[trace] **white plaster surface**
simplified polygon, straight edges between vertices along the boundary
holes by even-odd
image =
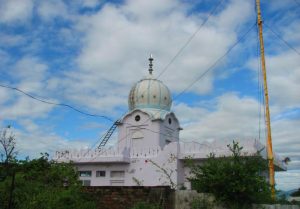
[[[103,148],[100,150],[77,150],[57,151],[53,159],[59,162],[73,162],[79,171],[92,171],[91,177],[80,177],[81,180],[90,180],[92,186],[118,186],[122,185],[127,186],[155,186],[168,185],[174,188],[179,188],[184,184],[189,190],[190,184],[187,179],[190,175],[189,169],[183,166],[183,160],[188,157],[194,160],[198,163],[202,163],[210,153],[214,153],[217,157],[222,156],[228,156],[231,154],[226,145],[226,142],[199,143],[195,142],[188,142],[184,143],[179,141],[180,124],[174,113],[164,109],[156,109],[152,106],[160,106],[161,101],[153,98],[147,107],[131,109],[129,113],[124,116],[117,127],[118,133],[118,142],[113,148]],[[248,140],[241,143],[244,148],[242,153],[247,156],[255,155],[260,150],[262,156],[266,159],[266,152],[262,144],[254,140]],[[148,95],[152,96],[157,95],[161,98],[167,97],[171,103],[170,93],[166,86],[164,91],[159,91],[159,86],[162,86],[159,80],[157,87],[150,88]],[[137,94],[135,89],[129,96],[134,93],[135,99],[131,105],[130,101],[131,108],[137,105],[146,104],[146,100],[141,100],[136,96],[141,94],[141,91]],[[286,169],[279,157],[275,154],[275,163],[277,168]],[[106,171],[105,177],[96,177],[96,171]],[[110,174],[119,171],[125,172],[123,176],[115,177]],[[152,83],[148,82],[142,82],[145,88]]]

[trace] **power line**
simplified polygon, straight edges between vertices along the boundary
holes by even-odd
[[[166,71],[169,67],[177,58],[183,51],[192,40],[197,34],[201,29],[207,22],[209,19],[216,11],[223,1],[224,0],[220,0],[217,4],[208,15],[206,18],[199,27],[189,38],[185,43],[179,50],[166,66],[164,67],[162,71],[156,78],[157,80],[163,73],[167,72]],[[149,120],[147,120],[143,123],[145,123]],[[123,115],[126,114],[125,112]],[[149,81],[152,82],[152,81],[153,80]],[[145,92],[144,90],[143,94]],[[121,116],[120,118],[122,118]]]
[[[236,45],[243,40],[254,27],[256,24],[256,23],[252,25],[235,43],[220,57],[205,71],[200,75],[190,84],[182,91],[177,95],[174,98],[174,100],[181,96],[184,93],[190,88],[197,82],[202,78],[210,71],[226,56],[227,56]]]
[[[198,81],[206,75],[209,71],[213,69],[213,67],[217,65],[224,57],[230,53],[232,49],[240,43],[249,33],[256,25],[256,23],[254,23],[236,42],[220,57],[203,73],[199,76],[198,76],[196,80],[194,81],[189,85],[175,97],[173,101],[176,99],[177,99],[188,89],[192,86]],[[126,139],[130,134],[130,132],[128,132],[125,136],[118,140],[117,144]],[[87,153],[94,148],[95,145],[99,143],[99,141],[98,141],[89,149],[88,150],[84,155],[85,157]],[[142,125],[146,124],[151,119],[150,117],[142,123]],[[155,131],[150,129],[144,128],[145,129],[158,134],[158,132]],[[156,114],[162,111],[163,110],[158,110],[158,112]],[[140,129],[142,128],[138,127],[136,128]],[[132,125],[134,124],[130,124],[128,125]],[[161,133],[159,133],[159,134],[163,134]],[[94,159],[97,157],[93,158]],[[170,102],[172,102],[171,100]]]
[[[248,33],[252,30],[255,25],[254,23],[254,25],[249,28],[251,29],[248,29],[246,33],[245,33],[220,57],[203,73],[194,81],[189,85],[174,98],[173,101],[175,101],[179,97],[191,87],[198,81],[202,78],[220,62],[225,56],[229,54],[234,47],[245,38]],[[15,87],[12,87],[0,84],[0,87],[6,88],[18,91],[31,98],[38,101],[48,104],[52,105],[63,106],[71,109],[85,115],[95,117],[99,117],[104,118],[112,122],[114,122],[115,121],[111,119],[106,116],[102,115],[98,115],[94,114],[86,113],[70,105],[62,103],[56,103],[40,99],[20,89]],[[125,134],[127,135],[125,136],[118,141],[118,143],[123,140],[126,139],[129,134]],[[152,118],[150,118],[143,122],[143,124],[144,124]],[[98,143],[96,142],[92,147],[91,149]],[[159,112],[161,111],[160,109]]]
[[[199,27],[189,38],[185,43],[179,50],[166,66],[163,68],[162,72],[158,75],[156,79],[158,79],[169,67],[177,58],[183,51],[192,40],[197,34],[201,29],[207,22],[212,15],[216,12],[218,8],[221,4],[223,1],[224,0],[220,0],[215,7],[214,7],[206,18]]]
[[[255,22],[236,42],[220,57],[205,71],[199,76],[190,84],[187,87],[174,97],[173,101],[174,101],[177,99],[191,87],[197,82],[201,79],[211,70],[227,55],[230,53],[233,48],[245,38],[254,27],[256,24]],[[147,120],[145,120],[143,124],[144,124],[150,120],[150,116]],[[162,111],[163,110],[158,110],[158,111],[155,115]],[[172,101],[170,101],[169,106],[170,104]]]
[[[18,88],[14,87],[7,86],[2,84],[0,84],[0,87],[6,88],[20,92],[25,95],[31,98],[40,102],[45,103],[51,105],[63,106],[71,109],[85,115],[95,117],[101,117],[106,119],[112,122],[114,122],[115,121],[111,119],[106,116],[102,115],[98,115],[94,114],[86,113],[70,105],[62,103],[56,103],[44,100],[45,99],[40,99]],[[182,52],[192,40],[200,30],[206,23],[210,17],[211,16],[212,16],[223,1],[224,0],[220,0],[216,6],[214,8],[209,14],[205,20],[204,20],[200,26],[190,37],[186,42],[175,55],[171,60],[165,67],[162,72],[158,75],[156,79],[158,79],[168,68]],[[95,145],[96,144],[92,145],[95,146]]]
[[[198,75],[197,79],[190,84],[182,91],[176,96],[174,97],[173,101],[175,101],[177,99],[185,92],[191,87],[198,81],[206,75],[209,71],[213,69],[213,67],[217,65],[223,58],[231,52],[234,47],[238,45],[249,33],[256,25],[256,23],[254,23],[237,41],[220,57],[205,71],[199,76]],[[119,143],[124,140],[129,136],[129,134],[128,132],[125,136],[120,139],[117,143]],[[142,125],[146,124],[151,119],[149,116],[149,118],[144,121],[143,121]],[[154,113],[155,115],[161,112],[163,110],[159,110],[155,113]],[[171,100],[169,104],[172,102]],[[131,124],[130,124],[128,125],[133,125]]]
[[[38,98],[37,97],[30,94],[16,87],[13,87],[2,84],[0,84],[0,87],[17,91],[25,95],[30,98],[35,100],[49,105],[60,106],[68,108],[73,110],[81,114],[92,117],[96,117],[103,118],[110,121],[114,122],[114,120],[104,115],[100,115],[87,113],[72,106],[68,104],[61,103],[57,103],[53,102]]]
[[[225,0],[220,0],[217,4],[211,11],[206,18],[199,27],[189,38],[185,43],[179,50],[166,66],[164,67],[162,71],[156,78],[157,80],[163,73],[167,72],[166,71],[169,67],[177,58],[187,46],[197,34],[201,29],[207,22],[211,16],[215,13],[218,8],[222,3]],[[147,91],[142,92],[144,93]],[[149,81],[152,82],[152,81],[153,80]],[[124,114],[126,114],[125,112]]]
[[[52,105],[63,106],[71,109],[85,115],[95,117],[99,117],[104,118],[110,121],[114,122],[115,121],[111,119],[106,116],[102,115],[98,115],[94,114],[86,113],[70,105],[62,103],[56,103],[40,99],[34,96],[29,94],[22,90],[17,88],[3,85],[0,84],[0,87],[6,88],[18,91],[31,98],[44,103]],[[187,87],[174,98],[174,100],[178,98],[179,97],[198,81],[203,77],[211,70],[212,70],[214,66],[218,64],[226,55],[230,53],[230,52],[247,34],[251,31],[252,27],[228,50],[227,50],[225,54],[222,56],[212,65],[194,81]],[[214,13],[222,2],[222,0],[221,0],[208,16],[204,22],[201,25],[197,31],[193,34],[192,35],[184,45],[173,58],[158,77],[162,75],[167,69],[171,64],[178,56],[191,41],[203,26],[208,20],[210,16]],[[128,137],[126,135],[124,138]],[[147,122],[146,120],[144,123]],[[150,119],[151,118],[147,119],[150,120]]]
[[[263,24],[279,39],[287,46],[294,51],[299,55],[300,55],[300,52],[291,45],[286,41],[277,33],[270,27],[265,23]]]

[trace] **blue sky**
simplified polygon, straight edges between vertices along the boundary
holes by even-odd
[[[219,1],[167,0],[138,0],[116,1],[80,0],[69,1],[57,0],[0,0],[0,84],[19,88],[33,95],[53,102],[68,104],[88,113],[107,116],[115,121],[127,112],[127,96],[132,85],[147,74],[148,58],[151,52],[154,57],[154,74],[170,88],[174,98],[172,109],[178,117],[184,129],[181,134],[182,140],[194,140],[201,141],[241,139],[245,140],[255,138],[264,143],[264,125],[263,116],[259,117],[261,99],[258,84],[260,78],[257,54],[257,27],[252,27],[256,20],[254,0],[224,0],[217,10],[171,64],[165,68],[207,17],[209,13]],[[275,1],[262,1],[267,71],[270,94],[270,103],[274,151],[283,156],[290,156],[289,172],[277,174],[278,189],[291,189],[300,187],[300,129],[300,67],[300,0]],[[112,122],[100,117],[89,117],[67,108],[49,105],[33,100],[13,90],[0,88],[0,123],[2,127],[12,124],[18,143],[17,147],[21,156],[38,156],[40,152],[53,152],[60,149],[81,148],[91,147],[110,126]],[[215,67],[182,94],[180,93],[206,71],[215,61],[226,53],[250,28],[250,31]],[[290,47],[275,35],[274,32],[287,42]]]

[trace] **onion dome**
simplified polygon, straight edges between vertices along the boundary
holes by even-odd
[[[155,79],[152,74],[153,71],[152,66],[153,66],[152,62],[153,60],[152,55],[150,55],[149,62],[149,75],[146,77],[142,79],[133,86],[130,91],[128,100],[129,108],[130,111],[136,109],[146,109],[150,108],[168,111],[170,111],[170,110],[172,103],[172,99],[171,94],[167,86],[163,84],[160,80]]]

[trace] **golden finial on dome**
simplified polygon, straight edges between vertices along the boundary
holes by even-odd
[[[152,75],[153,70],[152,66],[153,68],[153,63],[152,65],[153,59],[152,54],[150,54],[150,58],[148,59],[149,61],[149,74]]]

